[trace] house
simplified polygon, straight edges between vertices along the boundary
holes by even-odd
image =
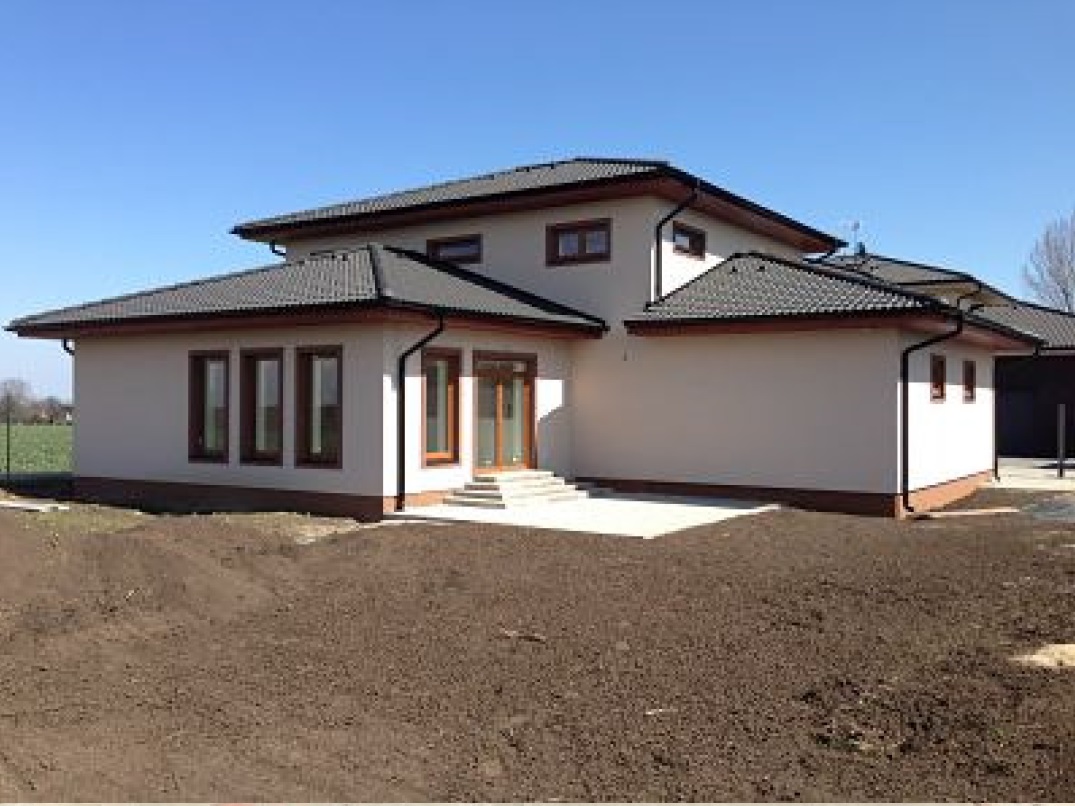
[[[270,506],[375,519],[389,509],[441,500],[480,473],[537,468],[623,490],[754,497],[831,510],[887,515],[943,504],[971,492],[994,468],[993,359],[999,353],[1029,353],[1042,345],[1041,338],[981,313],[993,292],[983,286],[925,291],[828,259],[843,242],[662,161],[578,157],[238,224],[232,232],[283,256],[272,265],[17,319],[8,328],[22,336],[61,339],[74,353],[76,487],[82,494],[103,499],[184,501],[199,506]]]

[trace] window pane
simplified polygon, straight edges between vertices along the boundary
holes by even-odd
[[[441,454],[450,452],[448,432],[449,428],[449,369],[447,359],[437,359],[427,366],[426,373],[426,452],[432,454]]]
[[[562,232],[557,235],[557,254],[561,257],[567,257],[578,256],[580,249],[580,240],[579,233],[575,232]]]
[[[333,356],[314,356],[310,363],[310,381],[309,452],[314,458],[331,459],[338,455],[339,447],[339,412],[338,359]]]
[[[480,250],[480,242],[476,239],[461,240],[441,243],[436,245],[435,250],[435,257],[448,260],[467,259],[475,259],[479,256]]]
[[[586,254],[605,254],[608,250],[608,235],[607,231],[603,229],[591,230],[585,233],[585,250]]]
[[[680,231],[675,233],[674,238],[674,243],[677,248],[686,251],[692,251],[691,236],[684,232]]]
[[[221,360],[206,360],[204,364],[204,376],[203,447],[204,453],[221,453],[225,450],[227,430],[227,363]]]
[[[280,362],[276,359],[258,359],[256,363],[255,392],[255,413],[254,450],[259,453],[275,453],[280,451]]]

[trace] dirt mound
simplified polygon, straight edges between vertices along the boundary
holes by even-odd
[[[219,524],[200,518],[162,518],[143,516],[136,525],[110,532],[82,534],[13,529],[0,519],[0,632],[0,641],[16,636],[36,640],[53,635],[84,632],[95,627],[114,627],[148,619],[172,624],[189,622],[210,623],[226,620],[252,608],[262,608],[289,589],[292,546],[286,540],[267,538],[263,533],[235,524],[222,534]]]

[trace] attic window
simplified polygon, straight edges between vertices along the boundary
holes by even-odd
[[[430,258],[457,263],[479,263],[482,259],[482,240],[479,234],[464,235],[427,240],[427,254]]]
[[[550,225],[547,229],[547,265],[557,265],[609,261],[611,254],[611,219],[600,219]]]
[[[673,226],[672,240],[675,253],[700,259],[704,259],[706,248],[706,235],[704,231],[677,222]]]

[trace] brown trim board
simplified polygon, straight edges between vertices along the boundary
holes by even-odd
[[[582,476],[578,480],[626,493],[644,493],[709,497],[722,497],[740,500],[772,501],[804,509],[860,515],[902,518],[909,514],[903,509],[900,494],[886,493],[738,485]],[[911,504],[919,511],[941,507],[967,496],[992,477],[992,470],[986,470],[965,477],[912,491]]]
[[[243,330],[336,325],[425,324],[436,318],[426,310],[364,306],[350,306],[328,309],[246,313],[230,315],[207,315],[195,314],[92,323],[73,323],[69,325],[29,325],[9,329],[21,337],[58,339],[69,338],[162,334],[191,332]],[[521,334],[551,338],[601,338],[605,329],[597,323],[590,325],[522,320],[509,317],[487,316],[447,313],[446,318],[449,327],[466,330]]]
[[[897,329],[937,335],[951,329],[953,317],[897,311],[887,313],[817,316],[784,316],[760,317],[732,320],[707,319],[689,320],[628,320],[623,323],[630,335],[656,337],[727,334],[784,333],[852,329]],[[964,330],[956,340],[995,350],[1024,349],[1035,341],[1029,337],[1022,339],[967,322]]]
[[[395,496],[377,496],[181,482],[168,482],[82,476],[76,476],[73,481],[73,497],[78,500],[143,507],[149,510],[170,511],[290,511],[336,517],[350,517],[362,521],[376,521],[395,508]],[[406,506],[420,506],[441,503],[451,490],[412,493],[406,496]]]

